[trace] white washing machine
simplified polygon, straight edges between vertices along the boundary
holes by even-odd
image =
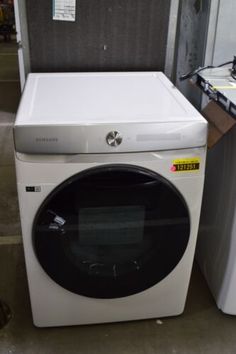
[[[38,326],[59,326],[132,320],[181,314],[184,308],[196,243],[203,188],[206,150],[207,123],[201,116],[162,73],[129,73],[33,74],[29,75],[18,112],[14,130],[18,189],[24,248],[34,323]]]
[[[236,150],[236,128],[235,126],[208,152],[208,160],[206,174],[206,181],[201,219],[201,223],[197,251],[197,258],[202,271],[205,276],[210,289],[216,301],[218,308],[227,314],[236,315],[236,218],[236,185],[235,181],[236,171],[236,163],[234,154]]]

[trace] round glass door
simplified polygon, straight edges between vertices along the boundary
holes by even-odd
[[[140,292],[153,286],[170,274],[182,258],[188,243],[190,231],[190,220],[187,206],[183,198],[176,188],[161,176],[148,170],[136,166],[124,165],[108,165],[84,171],[68,179],[53,191],[43,203],[36,216],[33,228],[33,243],[38,260],[45,271],[55,282],[72,292],[89,297],[98,298],[115,298],[128,296]]]

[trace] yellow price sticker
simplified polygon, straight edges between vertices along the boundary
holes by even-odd
[[[179,159],[173,160],[173,163],[171,167],[171,171],[176,173],[177,172],[196,172],[200,170],[200,158],[196,157],[197,158],[191,158]]]

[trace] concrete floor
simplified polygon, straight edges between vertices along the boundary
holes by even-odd
[[[178,317],[161,319],[162,323],[157,323],[157,319],[113,324],[41,329],[34,327],[32,323],[22,246],[21,244],[16,245],[1,245],[0,250],[0,293],[2,297],[9,305],[13,313],[13,318],[5,328],[0,331],[0,354],[14,353],[21,354],[56,354],[64,353],[103,354],[107,353],[120,354],[190,354],[194,353],[201,354],[230,354],[236,352],[236,318],[224,315],[217,309],[204,280],[196,266],[191,280],[190,289],[184,314]]]
[[[160,323],[155,319],[125,323],[61,328],[41,329],[35,328],[32,323],[23,252],[20,233],[20,227],[17,200],[13,152],[12,128],[20,95],[17,66],[16,47],[14,43],[6,44],[0,43],[0,298],[8,304],[12,311],[13,317],[7,326],[0,331],[0,354],[46,354],[63,353],[104,354],[108,353],[119,354],[190,354],[194,353],[201,354],[227,354],[236,353],[236,317],[224,315],[218,310],[202,276],[196,265],[192,275],[185,313],[180,317],[162,319]]]

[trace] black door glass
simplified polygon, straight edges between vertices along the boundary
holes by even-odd
[[[122,245],[140,243],[143,237],[144,220],[145,216],[145,206],[121,206],[117,207],[113,206],[113,207],[80,208],[78,227],[79,241],[80,245]]]
[[[49,276],[57,283],[68,290],[81,295],[97,298],[116,298],[131,295],[142,291],[156,284],[166,277],[176,266],[182,258],[188,244],[190,229],[190,221],[187,207],[183,198],[176,188],[165,179],[151,171],[136,166],[124,165],[110,165],[87,170],[72,177],[55,189],[46,199],[40,208],[35,219],[33,229],[33,239],[36,255],[41,265]]]

